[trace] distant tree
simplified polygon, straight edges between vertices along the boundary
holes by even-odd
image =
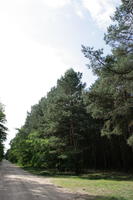
[[[4,105],[0,104],[0,159],[1,161],[4,155],[4,144],[3,143],[6,139],[6,132],[7,128],[5,127],[5,123],[6,121],[4,111],[3,106]]]

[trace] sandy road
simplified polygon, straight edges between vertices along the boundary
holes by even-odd
[[[31,175],[31,174],[14,165],[9,162],[5,160],[0,164],[0,200],[75,200],[86,199],[77,194],[72,194],[62,190],[52,184],[48,178]]]

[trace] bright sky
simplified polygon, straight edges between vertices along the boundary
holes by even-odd
[[[38,0],[0,0],[0,70],[1,74],[0,81],[0,100],[5,106],[5,110],[7,121],[7,127],[9,128],[8,137],[6,144],[6,148],[9,148],[8,142],[15,136],[16,128],[20,128],[24,123],[27,111],[30,111],[30,107],[38,102],[41,97],[45,96],[50,89],[55,85],[58,78],[65,73],[66,70],[73,67],[75,71],[83,72],[83,81],[87,82],[88,86],[94,82],[95,78],[85,65],[87,61],[81,52],[81,44],[98,48],[105,47],[105,43],[103,41],[103,36],[106,31],[106,27],[110,24],[110,20],[109,16],[114,12],[114,8],[120,3],[119,0]]]

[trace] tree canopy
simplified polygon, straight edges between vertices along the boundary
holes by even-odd
[[[132,115],[133,117],[133,28],[132,24],[133,20],[133,3],[129,0],[123,0],[122,4],[116,11],[112,19],[114,23],[109,26],[107,33],[104,38],[107,44],[111,45],[112,49],[112,54],[104,56],[103,53],[103,49],[97,50],[92,49],[94,48],[82,46],[82,50],[86,58],[89,58],[89,66],[98,77],[98,79],[90,89],[88,96],[89,106],[88,106],[93,117],[99,119],[103,118],[104,122],[103,127],[101,131],[102,135],[113,135],[111,134],[122,135],[126,139],[128,139],[128,142],[131,146],[131,140],[133,132],[130,128],[133,120]]]
[[[6,139],[6,132],[7,128],[5,126],[6,119],[5,118],[4,109],[2,104],[0,104],[0,161],[1,161],[4,155],[4,144],[3,143]]]
[[[130,170],[133,166],[133,28],[132,24],[133,20],[133,3],[129,0],[123,0],[121,6],[117,8],[112,18],[113,24],[109,26],[107,32],[104,37],[106,44],[111,46],[111,53],[105,56],[103,49],[96,50],[92,47],[82,46],[82,51],[84,55],[89,61],[88,67],[92,69],[93,73],[97,75],[97,79],[93,85],[88,89],[85,88],[85,83],[82,83],[82,73],[69,69],[61,78],[57,80],[57,85],[50,90],[47,95],[40,100],[38,104],[31,106],[31,111],[27,113],[27,117],[24,124],[18,131],[17,135],[11,142],[11,147],[7,153],[7,158],[13,162],[17,162],[24,166],[41,167],[45,169],[54,169],[58,171],[69,171],[77,173],[84,172],[91,168],[96,169],[113,169]]]

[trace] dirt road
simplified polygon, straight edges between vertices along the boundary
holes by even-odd
[[[74,200],[87,199],[78,194],[72,194],[61,189],[55,186],[51,183],[50,184],[50,179],[44,177],[34,176],[18,167],[5,160],[0,164],[0,200]]]

